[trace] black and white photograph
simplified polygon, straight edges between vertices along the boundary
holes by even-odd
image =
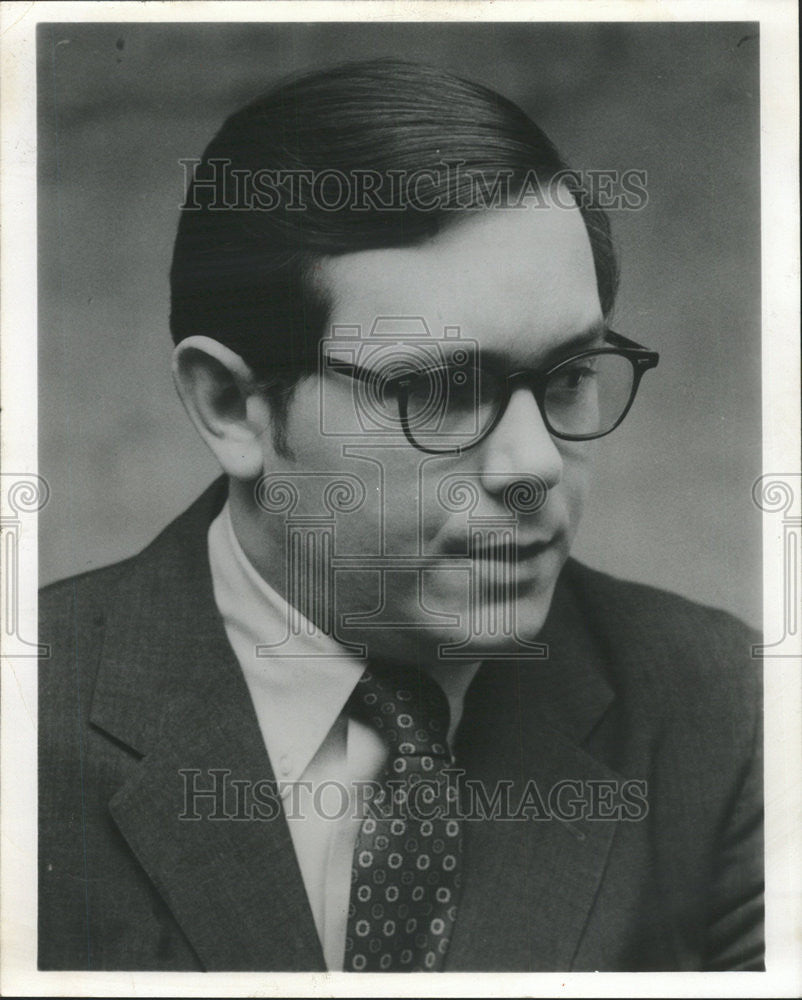
[[[363,4],[314,18],[299,4],[260,5],[150,5],[129,18],[115,4],[57,5],[29,31],[35,76],[35,207],[25,371],[33,370],[33,466],[4,464],[5,660],[36,706],[25,791],[5,787],[12,757],[4,742],[4,797],[26,796],[30,893],[12,939],[51,992],[77,974],[257,973],[255,996],[280,973],[313,973],[336,990],[495,992],[467,974],[492,973],[500,991],[547,989],[506,975],[593,973],[643,973],[656,991],[667,973],[740,973],[709,995],[765,995],[764,975],[789,971],[789,942],[770,928],[798,926],[799,838],[763,818],[799,762],[769,715],[782,699],[793,728],[798,696],[777,694],[799,665],[799,459],[776,463],[778,364],[798,386],[798,361],[766,253],[776,192],[767,193],[769,59],[778,24],[754,3],[718,20],[634,15],[598,20],[587,2],[562,18],[493,14],[456,18],[443,3],[418,16],[370,16]],[[782,878],[790,890],[775,912],[769,878]],[[763,576],[767,557],[777,565],[772,601]],[[214,976],[194,979],[200,996],[218,992]],[[599,995],[597,978],[565,995]],[[168,978],[153,978],[146,991],[166,996]],[[93,979],[75,978],[75,995],[88,995]],[[786,434],[798,440],[798,398]],[[620,996],[644,993],[622,977]],[[767,843],[789,852],[774,864]]]

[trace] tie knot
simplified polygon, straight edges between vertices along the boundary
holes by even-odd
[[[447,742],[450,714],[448,701],[440,685],[424,672],[417,669],[404,669],[382,665],[378,668],[370,667],[365,670],[352,693],[346,708],[351,716],[374,727],[396,756],[426,756],[446,758],[450,756]]]

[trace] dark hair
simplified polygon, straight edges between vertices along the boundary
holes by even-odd
[[[517,105],[487,88],[425,65],[390,59],[349,64],[286,81],[228,118],[203,155],[182,207],[171,272],[171,333],[176,344],[189,335],[204,334],[225,343],[262,377],[283,366],[295,369],[285,388],[315,366],[317,342],[324,333],[330,306],[326,289],[313,279],[313,267],[318,258],[373,248],[416,245],[486,204],[488,197],[519,194],[533,176],[542,191],[559,176],[571,191],[583,215],[593,251],[600,300],[605,316],[612,308],[617,282],[617,268],[606,215],[590,204],[576,176],[569,173],[551,142]],[[343,181],[373,174],[369,196],[341,198]]]

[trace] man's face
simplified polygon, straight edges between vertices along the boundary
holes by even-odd
[[[531,390],[517,387],[501,420],[481,443],[459,455],[428,455],[397,434],[389,438],[359,416],[361,384],[344,374],[330,371],[301,382],[290,405],[286,432],[292,458],[279,458],[265,434],[265,470],[293,482],[300,495],[290,519],[325,514],[320,487],[340,475],[365,494],[359,510],[337,514],[334,519],[335,635],[368,643],[372,654],[432,657],[442,643],[461,643],[460,653],[477,657],[519,650],[536,636],[545,620],[557,578],[576,533],[588,485],[588,444],[555,440],[546,430]],[[510,372],[547,367],[566,354],[599,344],[602,318],[589,239],[578,210],[549,205],[516,210],[492,210],[464,219],[424,245],[353,253],[323,261],[318,276],[333,293],[331,329],[352,328],[345,346],[362,350],[356,360],[372,371],[397,352],[371,330],[393,329],[393,318],[423,319],[435,342],[443,345],[444,328],[459,328],[459,340],[477,345],[480,358],[490,355]],[[284,591],[289,583],[275,569],[287,565],[287,514],[261,512],[270,582]],[[534,479],[548,489],[541,505],[516,515],[504,500],[512,484]],[[398,358],[417,348],[402,335],[395,337]]]

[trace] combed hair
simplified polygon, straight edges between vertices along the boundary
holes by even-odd
[[[517,105],[489,89],[433,67],[391,59],[348,64],[285,81],[229,117],[205,151],[182,207],[171,272],[171,333],[175,342],[199,333],[218,340],[235,352],[260,376],[286,367],[295,371],[288,384],[315,367],[318,340],[325,334],[330,307],[327,289],[314,279],[314,264],[324,257],[371,249],[418,245],[479,207],[476,177],[488,186],[505,173],[514,193],[533,172],[542,188],[567,169],[551,142]],[[348,177],[365,170],[382,175],[383,203],[360,208],[349,204],[333,212],[307,198],[302,212],[292,207],[289,194],[283,190],[272,208],[222,207],[207,182],[224,160],[231,175],[241,170],[245,188],[260,171],[337,171]],[[589,202],[576,177],[564,181],[580,207],[591,242],[601,305],[606,316],[612,310],[618,271],[606,215]],[[387,201],[394,172],[420,173],[414,196]],[[458,178],[441,168],[448,162],[461,162]]]

